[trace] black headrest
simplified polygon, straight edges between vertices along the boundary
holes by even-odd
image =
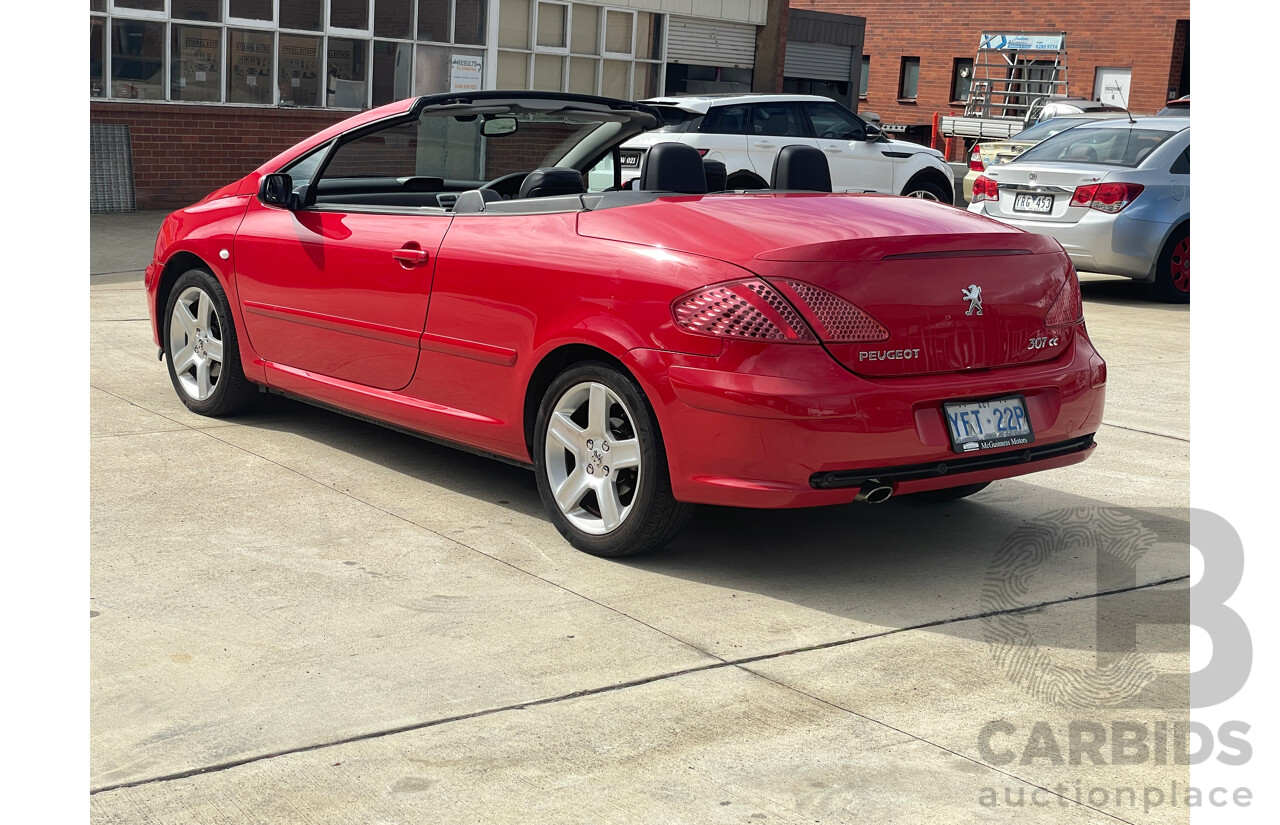
[[[704,158],[702,162],[706,179],[707,187],[707,192],[719,192],[725,190],[727,181],[727,166],[721,161]]]
[[[827,192],[833,192],[828,161],[824,153],[815,147],[803,144],[793,144],[783,147],[775,158],[771,178],[771,188],[777,190],[797,190]]]
[[[586,190],[581,173],[575,169],[559,167],[546,167],[533,170],[527,175],[521,185],[518,198],[532,198],[571,194],[584,194]]]
[[[707,192],[707,182],[701,155],[691,146],[679,143],[660,143],[651,147],[646,154],[637,186],[638,190],[675,192],[689,194],[702,194]]]

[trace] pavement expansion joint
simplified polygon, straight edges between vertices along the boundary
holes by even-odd
[[[948,752],[1035,787],[1042,786],[980,762],[929,740],[819,698],[750,669],[746,665],[797,654],[845,646],[873,639],[944,625],[1037,610],[1044,607],[1136,591],[1189,580],[1189,574],[1129,587],[1067,597],[1005,610],[997,610],[940,620],[839,640],[735,659],[724,659],[706,651],[700,651],[717,661],[707,664],[600,687],[584,689],[554,696],[405,725],[315,744],[295,747],[180,772],[90,789],[90,796],[117,790],[178,780],[226,770],[279,757],[316,751],[353,743],[372,740],[516,710],[521,710],[610,693],[693,674],[729,668],[736,668],[790,690]],[[546,582],[571,593],[575,592],[553,582]],[[599,603],[579,594],[575,594],[594,603]],[[520,571],[545,581],[527,571]],[[1119,821],[1127,821],[1108,814]]]
[[[1120,425],[1104,421],[1101,423],[1105,426],[1127,431],[1151,435],[1162,438],[1179,441],[1190,444],[1190,439],[1184,437],[1137,428]]]

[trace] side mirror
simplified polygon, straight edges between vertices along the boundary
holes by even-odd
[[[291,176],[283,173],[273,173],[263,177],[259,184],[258,198],[263,204],[292,210],[296,208]]]
[[[882,131],[878,126],[873,123],[867,122],[866,127],[865,140],[868,142],[873,142],[879,140],[882,135]]]
[[[481,132],[483,136],[490,137],[501,136],[515,133],[518,128],[518,122],[515,117],[505,116],[487,118],[482,124]]]

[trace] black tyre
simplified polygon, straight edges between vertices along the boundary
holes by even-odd
[[[218,280],[207,269],[190,269],[178,278],[170,294],[163,319],[164,350],[170,376],[177,394],[188,409],[198,414],[215,417],[230,415],[248,408],[256,399],[258,393],[244,375],[240,359],[236,334],[227,297]]]
[[[730,176],[726,183],[726,191],[768,189],[769,185],[760,178],[750,173],[737,172]]]
[[[1156,299],[1171,303],[1188,303],[1190,296],[1189,252],[1189,225],[1177,229],[1166,243],[1156,264],[1155,280],[1151,285],[1151,292]]]
[[[902,497],[908,500],[925,503],[941,503],[953,501],[974,495],[989,486],[990,482],[984,482],[955,487],[932,490],[915,493]]]
[[[664,447],[651,406],[633,379],[600,362],[585,362],[570,368],[555,379],[545,394],[538,413],[533,451],[539,492],[556,528],[574,547],[596,556],[615,557],[637,554],[660,547],[670,541],[693,513],[693,507],[673,499]]]
[[[907,188],[903,193],[904,196],[930,200],[948,204],[952,203],[951,199],[941,186],[929,181],[918,181],[909,184]]]

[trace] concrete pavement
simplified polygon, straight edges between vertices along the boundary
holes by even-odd
[[[1095,457],[1084,465],[997,484],[968,501],[927,507],[906,502],[774,513],[702,507],[689,529],[662,553],[624,561],[598,560],[569,548],[545,519],[531,473],[283,399],[269,397],[253,415],[223,421],[193,416],[179,403],[155,354],[139,279],[162,215],[94,216],[91,249],[91,819],[95,822],[788,822],[1187,821],[1185,806],[1143,804],[1144,790],[1189,782],[1185,764],[1121,764],[1069,758],[1073,731],[1118,723],[1186,725],[1185,684],[1154,682],[1136,708],[1087,705],[1018,676],[1017,657],[1030,648],[1050,678],[1092,673],[1101,664],[1097,615],[1138,612],[1144,622],[1136,655],[1157,671],[1187,671],[1186,508],[1189,502],[1188,308],[1151,304],[1129,281],[1084,276],[1089,331],[1109,361],[1108,411]],[[1134,587],[1100,598],[1097,547],[1079,537],[1054,544],[1031,576],[1021,611],[992,603],[992,584],[1005,581],[999,549],[1028,525],[1064,525],[1075,517],[1097,533],[1141,536]],[[1059,760],[1032,732],[1046,728],[1061,751]],[[1093,788],[1109,788],[1107,803],[1088,798]]]

